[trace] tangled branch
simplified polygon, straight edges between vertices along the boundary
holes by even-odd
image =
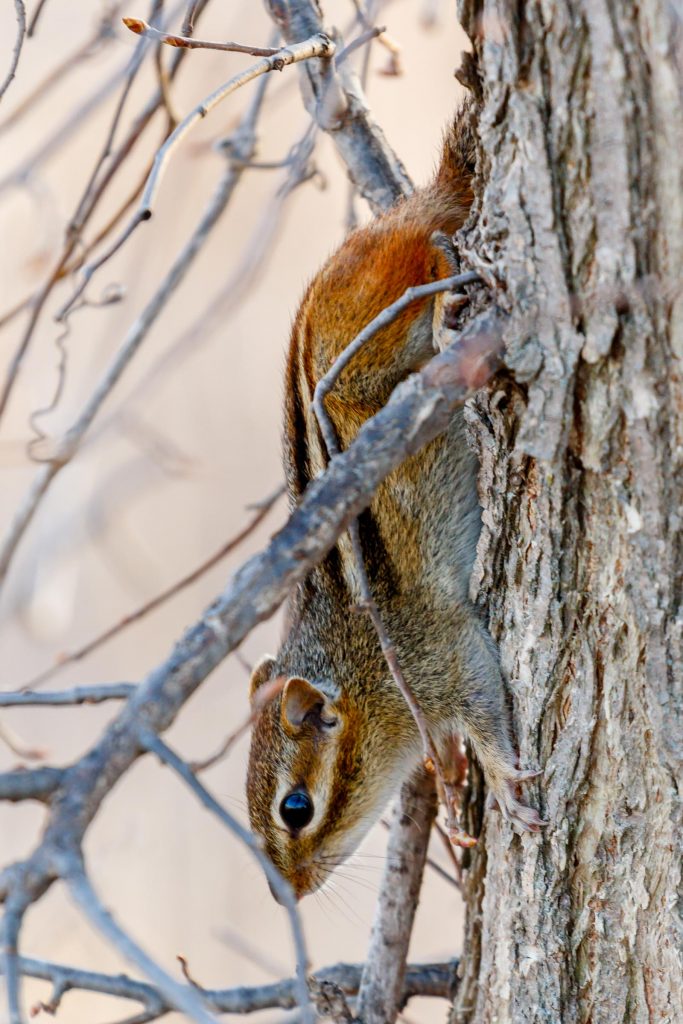
[[[380,975],[348,964],[318,972],[307,984],[307,958],[303,933],[291,891],[252,838],[195,776],[211,760],[192,767],[160,738],[204,679],[321,559],[371,499],[378,485],[392,469],[447,427],[453,408],[468,392],[460,351],[453,350],[440,356],[396,392],[385,409],[365,425],[348,451],[332,458],[326,474],[312,484],[295,514],[261,554],[249,560],[199,621],[188,631],[165,660],[143,682],[71,687],[54,693],[20,692],[0,694],[0,707],[60,706],[121,700],[117,714],[85,755],[65,768],[48,766],[0,773],[0,800],[37,800],[45,804],[46,830],[32,854],[0,872],[2,972],[6,978],[10,1024],[21,1024],[21,976],[40,977],[53,983],[52,996],[44,1008],[54,1013],[65,993],[76,987],[136,1000],[142,1009],[131,1021],[141,1024],[178,1008],[190,1019],[208,1024],[220,1013],[299,1005],[305,1020],[315,1010],[345,1021],[374,1001],[381,986],[397,1008],[414,994],[451,997],[456,983],[453,963],[403,969],[433,811],[430,779],[411,793],[405,789],[395,820],[371,955],[373,964],[393,930],[400,933],[393,964],[381,960]],[[376,211],[411,191],[410,180],[370,114],[344,59],[376,37],[391,49],[394,43],[364,18],[360,35],[338,53],[324,30],[318,3],[311,0],[278,0],[269,4],[271,14],[287,45],[281,49],[193,40],[194,20],[209,0],[186,3],[182,32],[176,36],[134,19],[128,27],[153,40],[158,86],[115,147],[126,101],[146,49],[140,43],[132,60],[80,109],[83,118],[123,80],[123,86],[104,146],[71,219],[61,253],[42,287],[26,304],[31,312],[0,397],[1,417],[38,322],[54,287],[69,273],[82,268],[79,286],[57,316],[67,322],[93,276],[151,214],[163,173],[177,145],[206,114],[241,85],[261,75],[256,97],[223,151],[228,164],[193,233],[122,342],[118,353],[63,437],[54,443],[0,548],[0,581],[6,575],[19,543],[57,475],[76,456],[91,425],[224,212],[242,173],[251,167],[290,166],[290,175],[265,215],[252,259],[260,260],[290,190],[311,176],[310,156],[317,127],[329,132],[361,193]],[[203,990],[190,979],[177,980],[150,957],[106,908],[106,895],[93,887],[83,855],[83,838],[110,790],[138,759],[151,753],[174,772],[229,832],[250,848],[288,912],[295,949],[297,978],[253,990]],[[187,49],[233,49],[264,58],[214,91],[174,128],[157,151],[136,215],[113,242],[113,233],[142,188],[139,183],[88,242],[81,237],[95,209],[157,110],[172,121],[174,105],[169,87]],[[25,913],[60,879],[83,914],[148,981],[102,975],[19,956]],[[255,162],[256,128],[268,72],[300,61],[304,98],[313,122],[285,162]],[[74,661],[185,586],[232,548],[232,541],[200,567],[70,658]],[[388,890],[403,903],[401,921],[386,913]],[[489,326],[480,323],[471,329],[485,347],[490,343]],[[162,45],[177,47],[167,71],[162,62]],[[164,4],[150,3],[152,23]],[[41,152],[62,144],[48,138]]]
[[[139,685],[96,745],[57,780],[45,779],[44,799],[49,801],[48,821],[41,843],[28,859],[5,869],[0,875],[0,899],[5,899],[4,946],[12,1024],[18,1022],[17,940],[24,913],[59,877],[78,880],[75,889],[84,908],[89,905],[80,849],[86,831],[106,795],[122,775],[150,747],[158,753],[161,749],[153,738],[166,730],[194,691],[219,662],[242,641],[249,631],[277,608],[287,594],[331,548],[343,530],[370,501],[377,487],[389,472],[446,428],[456,405],[468,393],[468,382],[463,380],[462,354],[456,344],[432,360],[423,370],[399,386],[383,410],[365,424],[348,450],[332,459],[326,473],[310,485],[293,515],[264,552],[249,560],[197,624],[187,631],[168,658]],[[181,1005],[194,1020],[207,1021],[205,1011],[161,971],[162,992],[175,1005]],[[148,972],[148,957],[132,945],[122,944],[142,970]],[[490,324],[481,328],[481,344],[491,344]],[[21,772],[0,777],[0,791],[9,784]],[[102,927],[106,920],[91,907],[91,918]],[[119,928],[109,927],[110,938],[121,937]]]
[[[139,1003],[147,1021],[153,1021],[171,1011],[173,1007],[155,986],[131,978],[124,974],[111,975],[79,969],[56,963],[20,957],[17,962],[19,969],[23,975],[50,982],[54,988],[49,1003],[42,1005],[51,1013],[56,1013],[64,996],[70,991],[79,990],[114,996]],[[246,1014],[274,1008],[289,1010],[297,1007],[296,979],[288,979],[275,983],[261,986],[220,989],[202,989],[202,995],[212,1012],[226,1014]],[[415,996],[452,999],[457,987],[458,960],[448,962],[407,965],[399,1004],[404,1007]],[[310,977],[309,982],[335,985],[346,997],[353,998],[358,994],[363,964],[337,964],[317,971]]]

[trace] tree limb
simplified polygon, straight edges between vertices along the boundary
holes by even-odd
[[[124,974],[109,975],[55,963],[18,956],[16,965],[22,975],[50,982],[63,995],[72,990],[95,992],[138,1002],[149,1015],[148,1020],[154,1020],[171,1011],[172,1007],[154,985],[134,979]],[[203,989],[203,995],[209,1008],[216,1013],[241,1015],[276,1008],[287,1010],[297,1008],[296,979],[292,978],[267,985],[224,989]],[[410,965],[406,968],[400,1005],[404,1006],[414,996],[450,999],[457,985],[457,959],[448,962]],[[317,970],[312,976],[316,981],[333,983],[349,998],[357,995],[364,964],[340,964]]]
[[[127,699],[136,688],[135,684],[125,683],[101,684],[90,686],[78,686],[68,690],[39,693],[30,690],[20,691],[0,692],[0,707],[53,706],[71,706],[83,704],[98,704],[106,701]]]
[[[303,100],[309,112],[320,127],[329,133],[345,164],[350,177],[375,213],[384,211],[398,199],[412,192],[412,185],[403,165],[386,141],[380,128],[373,120],[365,102],[360,84],[346,65],[341,71],[333,62],[316,60],[306,64],[301,76]],[[288,43],[324,31],[317,0],[265,0],[272,17]]]
[[[395,809],[390,831],[385,869],[381,887],[382,898],[378,901],[368,954],[361,981],[357,1014],[364,1024],[383,1024],[394,1021],[402,1005],[405,967],[415,914],[417,909],[431,828],[437,809],[433,777],[421,769],[405,782]]]

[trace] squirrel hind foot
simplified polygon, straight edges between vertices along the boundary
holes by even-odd
[[[506,820],[523,832],[538,833],[548,824],[547,820],[542,819],[536,809],[529,806],[517,799],[516,789],[519,784],[541,776],[543,771],[532,769],[527,770],[516,770],[503,780],[493,789],[489,791],[487,806],[493,809],[498,809]]]

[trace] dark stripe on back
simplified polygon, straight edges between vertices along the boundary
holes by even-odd
[[[310,477],[306,422],[302,398],[300,391],[298,370],[299,346],[298,332],[295,327],[291,340],[287,364],[283,448],[284,466],[289,495],[293,504],[299,500],[309,481]]]
[[[370,509],[366,509],[359,516],[359,530],[361,546],[370,583],[373,589],[378,588],[386,594],[390,594],[396,592],[396,579],[393,569],[391,558],[377,523]]]

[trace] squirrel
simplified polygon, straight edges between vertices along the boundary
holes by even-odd
[[[250,822],[269,856],[299,898],[317,889],[353,851],[402,782],[421,761],[422,749],[416,723],[392,678],[369,617],[353,612],[360,596],[349,539],[345,535],[298,587],[289,600],[283,641],[277,657],[263,657],[252,673],[249,692],[255,716],[247,779]],[[361,545],[372,592],[409,683],[436,738],[445,743],[456,730],[466,733],[482,766],[493,803],[522,830],[537,831],[543,823],[537,812],[516,799],[516,784],[538,773],[519,771],[510,736],[504,684],[495,645],[469,595],[469,583],[481,524],[477,488],[477,460],[467,443],[462,409],[456,411],[447,430],[388,476],[359,520]],[[310,480],[326,468],[328,457],[312,407],[315,385],[362,328],[409,287],[455,274],[453,250],[444,244],[463,224],[471,207],[475,149],[471,127],[472,109],[465,105],[446,134],[440,164],[431,184],[406,198],[368,225],[351,233],[310,283],[294,321],[286,365],[283,448],[290,505],[295,506]],[[343,372],[324,404],[344,450],[362,425],[384,405],[396,385],[427,362],[444,343],[446,307],[440,297],[413,301],[395,321],[379,331]],[[259,702],[259,688],[280,679],[278,696]]]

